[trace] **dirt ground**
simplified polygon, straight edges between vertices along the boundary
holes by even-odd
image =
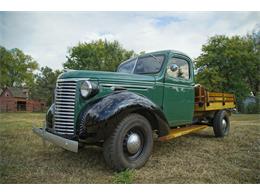
[[[152,156],[143,168],[137,170],[125,172],[121,175],[110,170],[105,164],[102,154],[102,149],[97,147],[87,147],[79,151],[79,153],[72,153],[50,144],[43,148],[42,140],[31,131],[32,125],[41,126],[44,119],[44,114],[40,113],[0,113],[0,183],[260,183],[260,115],[242,115],[238,114],[232,116],[231,129],[229,136],[222,138],[215,138],[211,127],[202,131],[174,139],[168,142],[164,142],[155,141],[153,152]]]

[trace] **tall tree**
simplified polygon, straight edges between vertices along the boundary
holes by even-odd
[[[111,71],[115,71],[117,66],[123,61],[131,57],[134,53],[133,51],[129,51],[125,49],[116,41],[110,42],[106,40],[105,41],[101,40],[96,40],[98,41],[93,41],[89,43],[84,42],[77,45],[69,49],[67,59],[67,61],[63,64],[64,68],[83,70],[94,70]]]
[[[258,63],[256,74],[257,72],[255,80],[257,82],[252,82],[252,88],[256,89],[255,90],[256,103],[257,107],[257,112],[260,113],[260,75],[259,77],[260,73],[260,24],[258,24],[253,31],[251,35],[248,35],[249,38],[253,41],[254,47],[254,51],[257,57],[257,65]]]
[[[9,50],[5,49],[4,47],[0,46],[0,87],[12,86],[16,86],[18,87],[26,85],[26,86],[31,85],[34,81],[33,71],[37,69],[38,68],[38,64],[31,56],[24,54],[21,50],[16,48]]]
[[[255,96],[259,90],[258,86],[259,80],[259,57],[255,49],[253,40],[248,36],[244,37],[238,36],[229,37],[222,35],[219,36],[215,36],[210,38],[206,44],[202,46],[202,54],[195,60],[196,68],[198,69],[198,73],[196,76],[196,81],[201,84],[205,86],[211,90],[220,91],[225,91],[235,93],[239,103],[244,98],[249,95],[251,91]]]
[[[12,57],[10,52],[5,49],[4,47],[0,46],[0,88],[6,87],[7,85],[8,87],[11,82],[10,83],[10,79],[8,73],[9,73],[10,65],[12,61]]]
[[[57,70],[54,71],[50,68],[46,66],[41,68],[39,73],[36,75],[35,76],[35,83],[31,89],[31,93],[30,95],[32,99],[39,99],[43,100],[47,102],[47,105],[51,105],[55,87],[56,82],[57,78],[61,73],[61,71]]]

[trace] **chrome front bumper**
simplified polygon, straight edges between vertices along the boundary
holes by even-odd
[[[78,152],[78,142],[76,141],[71,140],[67,139],[64,138],[48,132],[45,129],[41,128],[32,128],[33,132],[37,134],[39,136],[43,138],[43,139],[48,141],[65,149],[74,152]]]

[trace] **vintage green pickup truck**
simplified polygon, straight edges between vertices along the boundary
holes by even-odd
[[[208,92],[204,87],[194,84],[194,73],[192,60],[184,53],[172,50],[149,53],[130,59],[120,64],[116,72],[111,72],[76,70],[68,71],[60,75],[57,81],[54,101],[46,116],[46,126],[42,128],[33,128],[33,131],[44,139],[73,152],[77,152],[80,147],[87,144],[103,146],[104,159],[111,168],[118,171],[130,168],[140,168],[145,164],[151,154],[154,138],[164,141],[211,126],[212,126],[216,137],[222,137],[228,134],[230,127],[229,115],[235,106],[235,98],[233,94]]]

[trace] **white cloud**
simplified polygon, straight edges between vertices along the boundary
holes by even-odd
[[[136,52],[145,51],[152,51],[166,49],[174,49],[183,51],[192,57],[197,57],[200,53],[201,45],[205,43],[209,37],[216,34],[237,35],[244,35],[252,30],[260,20],[260,12],[17,12],[2,12],[0,15],[0,44],[10,49],[15,47],[20,48],[32,56],[39,62],[41,66],[49,66],[55,69],[62,69],[62,63],[66,61],[66,57],[68,47],[74,46],[80,41],[88,41],[99,39],[118,40],[126,49],[132,49]]]

